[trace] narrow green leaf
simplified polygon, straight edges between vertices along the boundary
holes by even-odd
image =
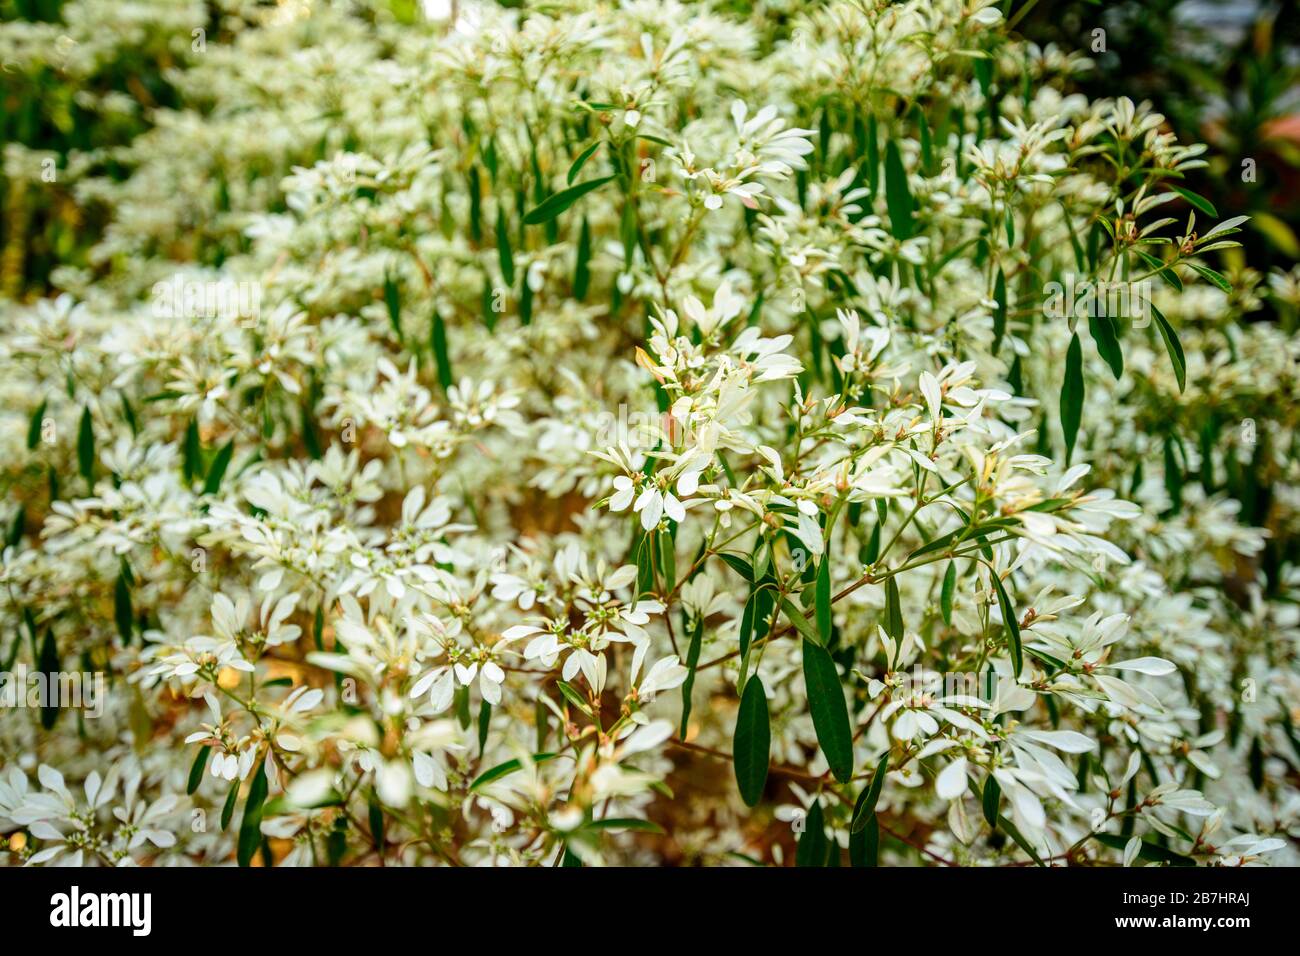
[[[240,787],[240,779],[235,779],[232,784],[224,802],[220,819],[220,826],[223,831],[227,830],[233,817],[234,810],[237,804]]]
[[[886,200],[893,234],[898,240],[905,240],[911,238],[913,231],[913,201],[906,173],[897,144],[893,139],[886,144],[885,169]]]
[[[590,284],[591,234],[588,219],[584,217],[581,224],[577,248],[573,284],[573,295],[576,300],[581,301],[585,299]]]
[[[1011,821],[1004,816],[999,816],[998,822],[1001,829],[1008,834],[1017,845],[1040,867],[1045,867],[1045,863],[1040,858],[1033,848]]]
[[[682,685],[682,711],[679,734],[682,739],[686,739],[689,719],[692,707],[692,693],[702,645],[703,621],[702,617],[696,620],[688,649],[686,665],[688,670],[687,676]]]
[[[983,814],[990,827],[996,829],[998,823],[1001,794],[1000,786],[995,778],[991,774],[985,784],[981,802]]]
[[[999,602],[999,610],[1003,617],[1008,635],[1014,674],[1018,679],[1021,673],[1023,665],[1023,656],[1020,631],[1015,608],[999,575],[993,567],[989,564],[990,577],[993,582]]]
[[[581,197],[613,180],[615,176],[606,176],[569,187],[551,195],[525,215],[524,222],[530,225],[546,222],[555,218],[575,203]]]
[[[661,834],[665,832],[659,825],[647,820],[635,818],[606,818],[599,820],[595,820],[585,824],[581,829],[586,830],[629,830]]]
[[[1231,284],[1227,278],[1215,270],[1195,263],[1186,263],[1190,268],[1199,275],[1211,282],[1224,292],[1231,295],[1232,289]]]
[[[454,380],[448,353],[445,325],[439,313],[435,308],[432,318],[430,338],[437,368],[438,379],[444,391],[450,388]]]
[[[1198,210],[1212,217],[1217,218],[1218,214],[1213,204],[1207,199],[1192,191],[1182,187],[1176,186],[1171,186],[1170,188]]]
[[[1150,307],[1160,333],[1163,339],[1172,364],[1174,369],[1180,392],[1184,391],[1186,379],[1186,362],[1184,353],[1177,334],[1167,319],[1152,303]]]
[[[43,400],[31,416],[27,436],[27,446],[28,450],[34,449],[40,440],[44,415],[46,409],[48,404],[48,400]]]
[[[868,182],[873,198],[879,193],[879,173],[880,161],[878,139],[878,125],[874,113],[869,116],[865,131],[866,140],[865,149]]]
[[[1067,450],[1066,458],[1067,464],[1072,454],[1081,420],[1084,391],[1081,346],[1078,334],[1074,333],[1067,351],[1065,373],[1060,396],[1060,417]]]
[[[993,353],[997,354],[1006,329],[1007,307],[1007,298],[1005,276],[1003,270],[999,268],[995,277],[994,290],[995,311],[993,316],[994,322],[993,328],[994,338],[992,349]]]
[[[582,712],[590,716],[591,712],[590,708],[580,693],[571,685],[565,681],[557,681],[557,687],[565,698]]]
[[[26,505],[20,505],[16,511],[5,537],[5,545],[8,547],[16,547],[21,540],[25,529],[26,521]]]
[[[211,750],[210,746],[206,745],[201,747],[191,767],[188,778],[186,792],[188,796],[196,792],[201,782]]]
[[[114,587],[115,622],[119,633],[124,643],[129,644],[132,638],[133,630],[133,610],[130,590],[124,573],[119,573]]]
[[[481,239],[482,233],[481,210],[481,187],[480,176],[476,165],[471,164],[468,172],[470,208],[469,213],[469,224],[471,240],[477,244]]]
[[[377,850],[382,851],[385,845],[385,832],[386,828],[384,815],[378,803],[372,799],[368,804],[368,820],[373,844]]]
[[[268,787],[264,761],[259,761],[258,768],[253,778],[245,805],[238,838],[237,859],[239,867],[248,867],[252,859],[262,840],[260,828]]]
[[[91,414],[88,407],[84,407],[80,421],[77,446],[79,472],[93,491],[93,483],[95,456],[95,442]]]
[[[829,644],[831,636],[833,620],[832,615],[830,571],[830,557],[829,552],[823,556],[818,569],[815,587],[815,613],[818,631],[823,644]]]
[[[1090,316],[1088,320],[1090,332],[1093,338],[1099,355],[1108,365],[1117,380],[1121,378],[1124,366],[1123,356],[1117,334],[1116,321],[1112,316],[1103,315],[1099,316]]]
[[[572,185],[576,177],[586,163],[599,148],[602,144],[602,140],[597,140],[585,149],[574,161],[569,168],[566,179],[567,184]]]
[[[905,626],[901,611],[901,601],[896,576],[891,575],[886,582],[885,628],[888,635],[896,642],[901,642],[905,632]]]
[[[58,675],[61,665],[56,642],[51,629],[47,628],[39,657],[38,670],[45,675],[46,687],[57,687]],[[57,720],[60,711],[57,694],[48,693],[41,709],[41,725],[46,731],[51,730]]]
[[[496,238],[499,261],[505,283],[508,286],[513,287],[515,274],[513,256],[510,243],[504,209],[499,209],[496,230]]]
[[[941,606],[941,611],[945,625],[952,626],[952,605],[956,580],[956,566],[955,561],[950,561],[948,565],[942,585],[940,602]]]
[[[400,313],[400,291],[396,279],[391,272],[385,272],[383,291],[384,299],[388,315],[392,326],[399,342],[403,341],[403,334]]]
[[[480,759],[482,758],[488,736],[489,735],[492,706],[489,701],[485,699],[481,701],[477,724],[477,735]]]
[[[521,769],[523,765],[519,758],[506,761],[487,770],[474,779],[469,788],[472,791]],[[560,755],[553,753],[538,753],[532,755],[531,759],[534,764],[544,763],[554,759]]]
[[[753,583],[754,575],[752,564],[742,556],[726,552],[717,552],[715,556],[723,561],[738,574],[748,582]]]
[[[739,633],[739,648],[742,656],[748,653],[752,638],[758,594],[758,590],[752,590],[746,602],[743,609]]]
[[[803,645],[803,671],[810,710],[819,744],[836,779],[845,783],[851,778],[853,769],[853,749],[851,729],[845,698],[836,667],[828,651],[815,641],[805,638]]]
[[[786,597],[781,598],[781,607],[791,622],[804,638],[816,644],[821,645],[821,637],[817,630],[798,608]]]
[[[831,845],[825,834],[824,816],[818,799],[814,798],[805,820],[805,829],[798,842],[796,850],[796,867],[821,867],[826,865]]]
[[[191,419],[186,427],[182,448],[183,456],[182,466],[184,479],[187,484],[203,473],[201,444],[197,419]]]
[[[204,494],[216,494],[219,490],[226,471],[233,456],[234,439],[232,438],[218,450],[208,471],[204,487]]]
[[[755,806],[761,798],[768,774],[771,742],[768,703],[763,685],[757,674],[749,678],[742,696],[735,727],[733,742],[734,771],[741,796],[747,806]]]
[[[869,785],[863,789],[854,808],[851,823],[851,832],[857,833],[866,828],[870,820],[874,815],[887,773],[890,755],[887,750],[879,762]]]
[[[879,839],[879,822],[874,813],[869,816],[863,829],[850,835],[849,846],[850,860],[852,867],[876,867],[878,863]]]

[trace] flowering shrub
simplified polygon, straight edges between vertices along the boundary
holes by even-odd
[[[1178,184],[1205,151],[1173,140],[1149,105],[1070,93],[1087,56],[1018,40],[986,0],[840,0],[816,5],[557,0],[526,12],[463,2],[442,18],[398,17],[375,5],[224,2],[219,17],[167,3],[78,0],[63,11],[76,50],[105,47],[104,11],[122,9],[165,50],[177,100],[128,143],[73,155],[62,186],[109,221],[84,259],[53,270],[58,296],[3,307],[3,550],[0,654],[11,694],[0,716],[0,828],[9,863],[524,864],[915,864],[1296,862],[1298,788],[1296,342],[1300,272],[1262,277],[1233,256],[1241,223]],[[6,166],[40,190],[40,154],[13,145]],[[74,676],[103,699],[69,703]],[[1282,322],[1250,320],[1268,297]],[[0,44],[31,50],[9,25]]]

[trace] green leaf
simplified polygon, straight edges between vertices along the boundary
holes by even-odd
[[[513,286],[515,273],[512,252],[509,239],[506,219],[504,209],[499,209],[496,230],[496,236],[498,255],[504,281],[507,286]]]
[[[854,808],[851,823],[851,832],[858,833],[865,829],[875,813],[875,808],[878,802],[888,770],[890,752],[886,751],[879,762],[869,785],[863,789]]]
[[[563,696],[572,704],[585,714],[591,716],[591,711],[589,706],[578,691],[571,685],[567,681],[557,681],[557,686]]]
[[[1179,387],[1180,393],[1184,390],[1186,379],[1186,362],[1183,350],[1177,334],[1167,319],[1152,303],[1150,307],[1160,333],[1163,339],[1173,367]]]
[[[485,699],[481,701],[477,724],[477,736],[479,747],[479,753],[480,759],[482,758],[486,742],[489,734],[492,705]]]
[[[589,222],[585,216],[581,224],[577,249],[573,283],[573,297],[580,302],[585,299],[590,283],[591,236]]]
[[[115,622],[119,633],[124,643],[129,644],[133,633],[133,611],[130,591],[124,570],[117,577],[114,590]]]
[[[439,382],[445,392],[452,385],[454,380],[449,359],[445,327],[443,320],[436,308],[432,317],[430,337],[431,345],[434,354]]]
[[[671,590],[676,582],[675,542],[673,536],[670,532],[665,531],[658,534],[659,554],[660,562],[659,566],[666,590]]]
[[[478,167],[472,163],[468,171],[470,210],[469,208],[469,224],[471,240],[476,244],[480,241],[482,232],[481,217],[481,185]]]
[[[747,680],[737,717],[733,740],[734,771],[741,796],[747,806],[754,807],[761,799],[769,769],[770,751],[770,729],[768,703],[763,685],[756,673]]]
[[[246,867],[250,865],[252,858],[262,841],[260,826],[268,788],[264,761],[259,761],[257,771],[253,778],[245,805],[238,838],[237,859],[239,867]]]
[[[743,609],[739,634],[739,648],[742,656],[747,654],[751,643],[759,591],[755,589],[751,591]]]
[[[999,609],[1003,617],[1008,635],[1014,674],[1018,678],[1021,673],[1023,665],[1023,656],[1020,631],[1016,613],[1007,591],[1000,577],[992,565],[988,565],[990,573],[997,595],[999,603]]]
[[[686,665],[688,670],[687,676],[682,685],[682,711],[679,735],[682,739],[686,738],[689,719],[692,707],[692,693],[702,645],[703,621],[702,616],[696,622],[688,649]]]
[[[21,540],[23,535],[26,523],[26,505],[20,505],[16,511],[12,521],[5,537],[5,545],[8,547],[16,547]]]
[[[208,471],[204,486],[204,494],[216,494],[219,490],[226,471],[233,456],[234,439],[232,438],[218,450]]]
[[[1198,210],[1214,218],[1218,218],[1218,214],[1214,206],[1209,200],[1190,190],[1177,186],[1171,186],[1170,188]]]
[[[832,631],[832,617],[830,567],[830,556],[828,551],[823,557],[818,569],[815,586],[815,613],[818,631],[823,644],[829,644]]]
[[[1081,420],[1084,391],[1084,382],[1082,374],[1081,346],[1078,334],[1074,333],[1067,351],[1065,373],[1060,396],[1060,417],[1067,449],[1066,460],[1068,462],[1072,454]]]
[[[845,783],[851,778],[853,769],[853,748],[851,728],[844,694],[836,667],[828,651],[815,641],[805,638],[803,645],[803,671],[810,710],[819,744],[836,779]]]
[[[942,585],[940,601],[941,611],[945,625],[952,626],[952,605],[956,580],[956,568],[955,561],[950,561],[948,565]]]
[[[990,827],[996,829],[998,824],[1001,790],[997,780],[990,774],[985,785],[981,800],[983,814]]]
[[[879,187],[879,171],[880,163],[878,139],[878,125],[874,113],[869,116],[865,132],[866,139],[865,148],[868,181],[873,199],[877,196]]]
[[[886,146],[885,169],[886,200],[893,234],[898,240],[905,240],[911,238],[913,231],[913,200],[897,143],[891,139]]]
[[[716,556],[729,566],[733,570],[748,582],[753,582],[754,576],[752,564],[742,556],[726,552],[717,552]]]
[[[58,675],[61,665],[56,642],[51,629],[47,628],[39,657],[38,670],[45,675],[46,688],[57,687]],[[57,720],[59,713],[58,694],[48,693],[41,708],[41,726],[47,731],[51,729]]]
[[[84,407],[80,421],[77,446],[79,472],[93,491],[93,483],[95,456],[95,442],[91,414],[88,407]]]
[[[381,809],[377,802],[372,799],[368,804],[368,821],[373,843],[376,849],[382,851],[385,844],[385,818]]]
[[[515,758],[497,765],[485,771],[475,778],[469,788],[472,792],[486,784],[520,770],[523,765],[520,759]],[[554,759],[559,755],[555,753],[538,753],[532,755],[531,759],[534,764],[540,764]]]
[[[48,404],[48,400],[43,400],[31,416],[27,436],[27,446],[28,450],[34,449],[40,439],[44,414]]]
[[[994,337],[992,352],[997,354],[1002,339],[1005,333],[1007,312],[1007,299],[1005,277],[1003,270],[999,268],[995,277],[994,292],[995,309],[993,317],[994,323],[993,327]]]
[[[1004,816],[998,816],[998,826],[1010,836],[1015,843],[1040,867],[1045,867],[1045,863],[1040,858],[1032,847],[1011,821]]]
[[[187,795],[191,795],[196,792],[201,782],[211,750],[211,746],[205,745],[198,752],[189,772],[186,791]]]
[[[1225,293],[1231,294],[1232,290],[1231,284],[1227,278],[1220,273],[1210,268],[1194,263],[1187,263],[1188,267],[1201,276],[1214,284]]]
[[[635,818],[607,818],[599,820],[595,820],[587,823],[580,829],[587,830],[632,830],[636,831],[663,834],[664,830],[659,825],[647,820]]]
[[[905,627],[901,612],[901,601],[896,576],[891,575],[886,583],[885,629],[888,635],[896,642],[901,642],[904,636]]]
[[[805,829],[798,842],[796,850],[796,867],[821,867],[826,865],[831,845],[825,834],[824,817],[818,798],[814,798],[805,821]]]
[[[396,280],[391,272],[385,272],[383,290],[384,300],[390,321],[399,342],[403,341],[403,334],[400,315],[400,291]]]
[[[233,781],[223,805],[220,821],[221,828],[224,832],[228,827],[233,817],[234,809],[237,804],[240,787],[240,781],[237,779]]]
[[[851,834],[849,844],[850,862],[853,867],[876,867],[878,863],[879,839],[879,824],[876,816],[873,812],[868,818],[863,830]]]
[[[602,144],[602,140],[597,140],[584,150],[574,161],[569,168],[566,179],[568,184],[572,185],[576,177],[586,163],[599,148]]]
[[[786,615],[794,626],[804,638],[820,646],[821,638],[817,630],[798,608],[787,597],[782,597],[781,606]]]
[[[183,476],[187,484],[192,481],[194,477],[202,475],[202,454],[197,419],[191,419],[186,427],[182,448],[183,454]]]
[[[1095,343],[1099,355],[1109,366],[1116,380],[1121,378],[1124,366],[1123,356],[1116,330],[1116,320],[1110,316],[1089,316],[1089,329]]]
[[[554,219],[571,206],[581,197],[613,180],[615,176],[606,176],[579,184],[554,193],[525,215],[524,222],[530,225],[546,222]]]

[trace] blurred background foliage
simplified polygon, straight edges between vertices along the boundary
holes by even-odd
[[[1150,100],[1182,142],[1206,142],[1208,168],[1191,172],[1186,186],[1211,200],[1223,215],[1251,214],[1253,220],[1241,237],[1245,260],[1261,272],[1275,266],[1287,269],[1300,258],[1297,230],[1300,223],[1300,16],[1294,4],[1256,2],[1252,0],[1122,0],[1118,2],[1029,0],[1013,5],[1010,17],[1019,32],[1034,42],[1089,52],[1097,68],[1082,78],[1079,88],[1091,98],[1126,95],[1135,101]]]
[[[1003,0],[1003,12],[1016,30],[1035,43],[1088,52],[1097,68],[1078,79],[1079,90],[1092,98],[1125,95],[1136,101],[1150,99],[1182,142],[1207,142],[1209,168],[1194,171],[1185,186],[1210,199],[1222,215],[1251,214],[1237,262],[1263,273],[1276,266],[1287,270],[1300,259],[1300,18],[1290,4],[1252,0]],[[229,9],[276,6],[274,0],[177,0],[160,29],[155,4],[131,0],[119,3],[120,19],[88,49],[77,0],[0,0],[0,137],[5,145],[0,185],[4,213],[0,225],[0,295],[24,301],[51,292],[51,272],[59,264],[93,268],[86,255],[106,227],[108,214],[90,190],[79,196],[74,189],[80,177],[124,178],[131,170],[115,161],[115,151],[149,128],[157,111],[180,105],[168,75],[202,52],[203,44],[222,42]],[[410,22],[420,16],[420,0],[355,0],[358,15]],[[730,0],[758,15],[787,20],[798,6],[785,2]],[[1271,318],[1268,304],[1255,317]]]

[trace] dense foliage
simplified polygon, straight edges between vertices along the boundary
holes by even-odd
[[[824,4],[563,0],[514,9],[462,1],[433,16],[385,3],[71,1],[58,21],[5,23],[0,55],[23,83],[66,77],[71,121],[63,151],[36,148],[39,119],[5,148],[9,201],[25,215],[66,202],[103,225],[87,248],[9,242],[1,337],[0,670],[102,676],[99,705],[12,701],[0,718],[0,858],[15,863],[533,864],[1018,864],[1295,862],[1300,825],[1297,382],[1300,270],[1252,271],[1233,238],[1248,223],[1183,184],[1213,156],[1175,138],[1149,103],[1077,93],[1089,53],[1024,41],[986,0],[837,0]],[[46,271],[53,294],[19,302],[33,271]],[[118,88],[148,74],[147,102]]]

